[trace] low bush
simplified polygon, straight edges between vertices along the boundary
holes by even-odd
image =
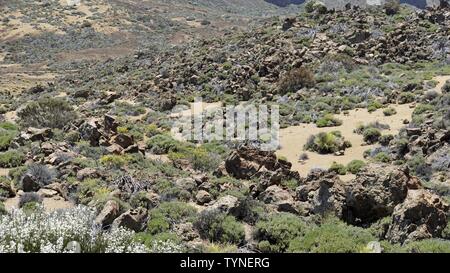
[[[55,171],[51,169],[45,165],[37,164],[32,164],[27,167],[27,169],[25,173],[26,175],[30,175],[39,186],[39,188],[43,187],[53,182],[53,178],[54,179],[56,175]],[[22,189],[22,185],[18,185],[21,187]]]
[[[340,132],[336,131],[334,132],[322,132],[316,135],[310,136],[305,145],[303,149],[307,150],[320,153],[321,154],[325,154],[334,153],[351,147],[351,143],[345,141]]]
[[[390,134],[386,135],[382,135],[379,139],[380,140],[378,140],[381,145],[386,147],[389,146],[390,143],[393,139],[394,141],[394,136]]]
[[[446,240],[434,239],[427,239],[425,240],[417,241],[406,244],[403,248],[407,253],[450,253],[450,241]]]
[[[46,97],[37,100],[28,104],[25,108],[18,112],[18,116],[20,119],[20,123],[22,126],[29,127],[41,128],[45,127],[54,128],[62,128],[67,125],[77,117],[76,113],[73,109],[71,105],[65,100],[60,98],[52,98]]]
[[[396,108],[389,107],[383,110],[383,114],[386,116],[392,116],[398,113],[397,112],[395,109]]]
[[[206,210],[201,213],[196,221],[195,220],[194,226],[199,232],[202,237],[209,240],[213,242],[228,243],[239,244],[243,243],[245,238],[245,234],[244,229],[241,223],[237,222],[234,217],[226,214],[217,210]]]
[[[11,150],[4,152],[0,153],[0,167],[5,168],[13,168],[22,165],[25,160],[25,156],[21,151],[15,150]]]
[[[442,88],[442,93],[448,94],[449,92],[450,94],[450,80],[446,81],[446,82]]]
[[[430,178],[432,174],[432,169],[430,165],[426,162],[426,158],[421,154],[416,154],[407,161],[407,163],[408,167],[412,170],[413,174],[414,174],[426,180]]]
[[[409,92],[403,92],[399,95],[398,99],[398,103],[400,104],[404,104],[411,103],[415,101],[415,97],[413,93]]]
[[[42,203],[43,199],[41,195],[34,192],[26,192],[22,194],[19,199],[19,208],[21,208],[28,203]]]
[[[196,147],[187,146],[179,149],[179,152],[169,152],[169,158],[174,161],[181,160],[186,160],[192,165],[193,169],[202,171],[207,172],[216,170],[223,159],[219,154],[208,151],[204,146]]]
[[[147,147],[150,151],[151,153],[156,154],[166,154],[170,152],[175,152],[179,150],[182,144],[178,141],[174,139],[169,135],[165,134],[159,134],[150,138],[147,142]]]
[[[392,159],[386,152],[379,152],[381,153],[377,153],[374,157],[374,160],[377,162],[385,163],[389,163],[393,160]]]
[[[341,164],[339,164],[335,162],[334,161],[332,165],[329,169],[329,171],[334,172],[340,175],[345,175],[347,174],[347,170],[346,166],[345,166]]]
[[[151,234],[156,234],[169,231],[173,225],[194,217],[196,214],[196,209],[191,206],[181,202],[167,202],[160,204],[160,206],[150,211],[149,216],[149,220],[147,224],[147,231]]]
[[[0,202],[0,218],[2,215],[6,215],[8,213],[3,202]]]
[[[278,90],[280,94],[284,94],[296,91],[304,87],[313,87],[316,82],[314,78],[314,74],[308,69],[304,67],[296,68],[291,70],[284,75],[279,82]]]
[[[256,200],[249,196],[244,197],[246,198],[241,198],[238,209],[236,210],[237,212],[236,217],[240,220],[253,225],[258,221],[265,218],[267,215],[267,209],[264,204],[260,201]]]
[[[336,118],[332,115],[330,114],[328,114],[323,117],[317,120],[316,123],[317,127],[321,128],[326,127],[333,127],[342,125],[342,121]]]
[[[109,168],[118,169],[123,167],[130,163],[132,158],[128,155],[116,155],[112,154],[110,155],[105,155],[100,158],[100,163],[101,163],[107,167]]]
[[[143,244],[149,249],[151,253],[181,253],[185,252],[185,248],[182,244],[181,240],[176,234],[172,233],[161,233],[154,235],[147,233],[139,233],[135,235],[135,240],[139,243]]]
[[[367,107],[368,111],[369,113],[370,111],[370,113],[382,108],[383,108],[383,104],[378,101],[373,101],[369,103]]]
[[[363,167],[364,168],[366,165],[366,163],[364,161],[360,160],[354,160],[347,164],[347,169],[350,173],[355,174],[359,173]]]
[[[0,151],[4,151],[8,149],[13,140],[18,134],[18,130],[16,126],[10,123],[3,122],[5,123],[0,123]]]
[[[371,127],[366,129],[363,132],[363,138],[365,142],[369,144],[373,144],[379,141],[380,136],[381,138],[381,133],[379,129]]]
[[[267,219],[257,222],[255,227],[254,238],[259,241],[258,246],[259,249],[264,252],[283,252],[287,250],[292,240],[298,237],[303,237],[309,228],[307,224],[297,216],[289,213],[280,213],[269,216]]]
[[[289,245],[288,252],[299,253],[355,253],[362,252],[369,242],[375,240],[368,230],[358,227],[351,226],[344,223],[335,218],[328,218],[318,226],[308,231],[302,236],[297,237],[292,240]]]

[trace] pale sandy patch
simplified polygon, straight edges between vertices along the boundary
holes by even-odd
[[[74,204],[70,202],[65,200],[64,198],[58,196],[56,197],[48,198],[44,198],[43,200],[43,204],[45,211],[49,212],[61,209],[66,209],[74,207]],[[4,201],[5,208],[7,211],[11,211],[14,207],[16,210],[19,206],[19,202],[20,198],[21,197],[17,196],[16,197],[7,199],[8,200]]]
[[[343,121],[343,125],[336,127],[319,128],[314,124],[303,124],[299,126],[293,126],[280,130],[280,140],[281,148],[276,152],[278,156],[284,157],[293,164],[292,169],[304,176],[313,168],[322,168],[327,169],[335,162],[342,164],[347,164],[353,160],[364,160],[363,154],[367,150],[376,147],[376,145],[366,145],[362,136],[353,132],[361,124],[366,124],[377,121],[390,126],[390,130],[383,130],[382,134],[397,134],[402,127],[404,127],[403,120],[410,119],[414,109],[408,104],[404,105],[390,105],[397,110],[397,114],[389,117],[384,116],[382,108],[370,114],[366,109],[356,109],[349,111],[348,115],[341,114],[335,116],[339,119]],[[322,155],[314,152],[304,151],[303,147],[306,143],[309,136],[317,134],[321,132],[331,132],[333,131],[340,131],[345,139],[351,142],[353,146],[345,151],[345,155],[341,156],[336,156],[332,154],[326,155]],[[304,162],[299,162],[299,156],[304,153],[308,154],[309,159]]]
[[[187,18],[181,17],[175,17],[170,20],[177,22],[182,23],[191,27],[196,28],[202,27],[201,22],[197,21],[189,21],[185,19]]]
[[[11,169],[7,168],[0,168],[0,176],[8,176],[9,172]]]
[[[450,75],[447,75],[443,76],[438,76],[434,78],[433,79],[433,80],[438,82],[438,83],[434,89],[436,91],[439,93],[442,93],[442,89],[445,84],[449,79],[450,81]]]

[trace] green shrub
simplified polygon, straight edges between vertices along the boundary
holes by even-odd
[[[317,127],[321,128],[324,127],[333,127],[342,125],[342,121],[336,118],[332,115],[330,114],[328,114],[323,117],[317,120],[316,123]]]
[[[365,129],[363,132],[363,138],[366,143],[371,144],[378,142],[378,141],[381,136],[381,131],[378,129],[370,127],[370,128]]]
[[[47,97],[36,100],[38,101],[29,103],[23,110],[19,111],[18,116],[20,119],[21,126],[29,127],[44,128],[42,127],[58,128],[62,128],[67,125],[77,117],[76,113],[73,109],[71,105],[64,99],[58,98],[52,98]]]
[[[7,122],[1,122],[0,125],[0,151],[4,151],[8,149],[13,139],[17,136],[18,132],[18,130],[17,126],[11,123]]]
[[[369,103],[367,107],[368,111],[369,113],[370,111],[370,113],[382,108],[383,108],[383,104],[382,104],[378,101],[373,101]]]
[[[375,239],[368,230],[361,228],[348,225],[334,218],[328,218],[320,225],[306,232],[304,236],[295,237],[289,244],[288,252],[299,253],[357,253],[362,251],[370,241],[374,241]]]
[[[12,191],[12,181],[8,179],[8,178],[4,176],[0,176],[0,203],[2,203],[1,201],[6,199],[10,197],[13,197],[14,193]]]
[[[164,202],[166,203],[161,203],[159,207],[151,210],[149,214],[149,220],[147,224],[147,231],[151,234],[156,234],[167,231],[175,224],[180,223],[185,220],[194,217],[196,214],[196,209],[193,207],[182,202]]]
[[[450,93],[450,80],[446,81],[446,82],[442,88],[442,93],[446,94]]]
[[[156,234],[168,231],[169,230],[171,226],[169,221],[162,212],[153,212],[151,215],[150,219],[147,224],[147,231],[151,234]]]
[[[160,134],[163,132],[158,128],[159,127],[155,124],[151,124],[145,127],[145,135],[150,138]]]
[[[360,160],[354,160],[347,164],[347,169],[350,173],[355,174],[359,173],[363,167],[364,168],[366,165],[366,163],[364,161]]]
[[[4,152],[0,153],[0,167],[5,168],[11,168],[20,166],[25,160],[25,156],[21,151],[15,150],[11,150]]]
[[[135,241],[145,245],[148,249],[152,250],[152,253],[182,253],[186,251],[179,236],[177,234],[169,232],[165,232],[156,234],[151,234],[143,232],[137,233],[134,237]],[[161,248],[157,247],[162,244]]]
[[[109,155],[105,155],[100,158],[100,163],[101,163],[109,168],[113,168],[117,169],[122,167],[128,164],[131,160],[131,156],[127,155],[119,155],[111,154]]]
[[[346,175],[347,171],[347,169],[344,165],[336,163],[337,162],[333,162],[332,166],[329,168],[329,172],[330,171],[334,172],[340,175]]]
[[[417,241],[406,244],[403,248],[406,252],[411,253],[450,253],[450,241],[446,240],[434,239],[427,239],[425,240]]]
[[[374,160],[377,162],[385,163],[389,163],[393,160],[391,158],[388,154],[384,152],[381,152],[376,155],[375,154]]]
[[[345,150],[347,148],[351,147],[351,143],[344,141],[343,137],[342,137],[340,132],[337,131],[333,132],[322,132],[316,135],[310,136],[306,143],[304,147],[305,150],[316,152],[323,154],[327,154],[337,152],[341,150]]]
[[[397,112],[395,109],[396,108],[389,107],[383,110],[383,114],[386,116],[392,116],[398,113]]]
[[[178,152],[169,152],[169,158],[174,161],[181,160],[188,160],[192,165],[193,169],[202,171],[206,172],[216,170],[222,161],[222,157],[214,152],[209,152],[205,147],[201,146],[202,147],[186,147],[182,149]]]
[[[12,123],[8,122],[0,122],[0,128],[4,130],[11,131],[17,131],[19,130],[18,126]]]
[[[240,198],[239,202],[239,206],[237,210],[237,214],[235,215],[238,219],[246,222],[247,223],[254,225],[258,220],[267,218],[266,217],[268,212],[267,208],[264,203],[258,200],[253,199],[252,197],[247,195],[243,198]]]
[[[297,216],[289,213],[280,213],[278,214],[273,214],[266,219],[258,222],[255,227],[255,231],[254,236],[259,242],[258,246],[261,251],[266,252],[284,252],[288,248],[291,241],[296,238],[304,236],[308,229],[309,229],[306,223]]]
[[[314,74],[307,68],[302,67],[293,69],[286,73],[286,75],[280,80],[278,88],[280,94],[284,94],[296,91],[304,87],[313,87],[316,82],[314,78]]]
[[[166,154],[170,152],[175,152],[179,150],[182,144],[178,141],[174,139],[169,135],[165,134],[159,134],[150,138],[147,142],[147,148],[154,154]]]
[[[203,239],[208,239],[213,242],[230,243],[239,244],[243,243],[245,238],[245,234],[243,226],[232,216],[227,215],[217,210],[206,210],[201,213],[196,221],[195,220],[194,226],[199,232]]]
[[[6,215],[7,213],[7,211],[3,202],[0,202],[0,218],[2,215]]]
[[[398,98],[398,103],[400,104],[404,104],[411,103],[415,101],[415,97],[413,93],[409,92],[404,92],[400,94]]]
[[[103,181],[98,179],[85,179],[85,180],[80,183],[79,183],[76,194],[77,198],[81,204],[87,204],[93,200],[97,200],[102,198],[108,195],[110,192]]]
[[[0,151],[4,151],[8,149],[13,139],[16,137],[17,133],[16,131],[0,131]]]
[[[421,153],[415,155],[407,161],[407,163],[408,167],[412,170],[413,174],[414,174],[422,178],[428,179],[431,176],[432,172],[431,166],[427,165],[426,159]]]
[[[394,136],[390,134],[386,135],[382,135],[379,139],[379,143],[383,146],[389,146],[390,143],[393,139],[394,141]]]
[[[443,230],[442,234],[442,238],[447,239],[445,240],[450,240],[450,217],[449,220],[448,220],[446,228]]]

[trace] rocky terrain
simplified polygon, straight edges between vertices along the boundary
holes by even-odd
[[[262,1],[111,1],[92,0],[74,6],[58,1],[1,1],[0,68],[0,236],[0,252],[285,252],[302,253],[335,252],[356,253],[407,252],[450,252],[450,8],[443,0],[437,7],[421,10],[405,5],[382,4],[368,9],[348,6],[338,10],[314,0],[299,6],[279,0],[275,5]],[[262,138],[253,142],[236,140],[205,142],[180,140],[171,130],[178,117],[187,114],[196,97],[202,97],[205,112],[228,105],[279,105],[281,146],[275,151],[261,150]]]

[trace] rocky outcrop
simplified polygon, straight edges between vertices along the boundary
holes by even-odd
[[[195,197],[198,204],[202,205],[211,201],[212,201],[212,197],[208,192],[204,190],[200,190],[196,195],[196,197]]]
[[[122,214],[112,222],[112,228],[115,228],[122,227],[130,229],[136,232],[139,232],[143,230],[145,226],[148,214],[146,209],[142,208],[136,208],[138,209],[133,209],[126,212]]]
[[[114,200],[111,200],[107,201],[102,210],[96,218],[94,222],[104,228],[112,224],[115,219],[119,216],[120,210],[119,204],[115,201]]]
[[[257,186],[254,190],[254,194],[257,195],[265,190],[268,186],[279,184],[282,180],[299,179],[299,174],[290,170],[292,165],[291,163],[277,158],[274,152],[264,151],[248,146],[242,146],[231,153],[215,173],[217,176],[229,175],[239,179],[247,179],[258,178],[259,182]]]
[[[305,181],[303,181],[304,184],[296,189],[296,196],[299,201],[303,203],[303,207],[305,207],[309,213],[323,215],[329,212],[333,212],[338,218],[344,218],[344,214],[346,210],[346,195],[344,183],[341,181],[335,173],[330,173],[320,170],[313,170],[308,176]]]
[[[226,214],[236,214],[239,206],[239,202],[238,198],[230,195],[227,195],[220,198],[213,204],[209,207],[208,206],[207,210],[217,210],[222,212]]]
[[[409,189],[417,189],[422,186],[417,178],[410,176],[408,169],[399,169],[398,167],[381,164],[373,164],[368,166],[358,174],[356,179],[351,182],[346,188],[346,212],[344,217],[349,223],[359,224],[370,223],[384,217],[391,215],[396,205],[402,203],[406,198]]]
[[[272,185],[265,190],[259,197],[261,201],[272,206],[277,210],[281,212],[283,211],[285,212],[298,213],[297,207],[298,207],[292,195],[289,191],[285,190],[280,187],[276,185]]]
[[[447,224],[447,214],[449,211],[449,206],[437,196],[425,190],[421,189],[422,190],[410,190],[404,202],[395,207],[392,218],[392,223],[387,234],[387,239],[394,243],[403,243],[407,241],[426,239],[440,236]]]

